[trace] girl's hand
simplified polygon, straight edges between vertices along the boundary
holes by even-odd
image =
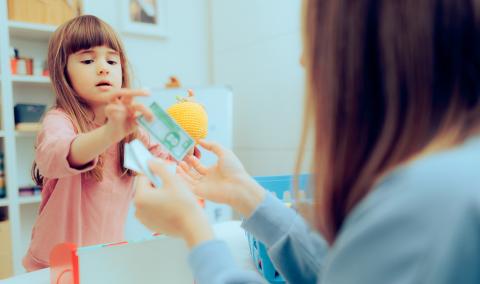
[[[208,168],[202,165],[196,157],[192,155],[186,158],[186,163],[180,162],[181,174],[191,187],[193,192],[200,197],[219,203],[224,203],[229,205],[246,217],[250,216],[254,209],[258,206],[265,196],[265,190],[256,183],[248,174],[241,163],[232,151],[226,149],[215,143],[210,143],[200,140],[199,145],[215,154],[218,159],[216,164]]]
[[[147,120],[152,120],[153,115],[149,109],[143,105],[133,102],[134,97],[143,96],[148,96],[149,94],[143,90],[136,90],[122,89],[114,91],[106,96],[106,99],[108,103],[105,109],[105,114],[108,120],[106,124],[112,135],[111,139],[120,140],[127,136],[136,130],[137,126],[136,117],[141,114],[145,116]]]
[[[150,162],[150,167],[153,173],[159,176],[163,183],[163,188],[154,188],[145,176],[138,176],[135,185],[136,193],[135,197],[136,213],[136,217],[146,226],[153,231],[159,233],[163,233],[184,238],[189,246],[192,247],[204,241],[213,239],[213,232],[208,221],[207,217],[197,202],[196,198],[182,178],[168,171],[163,161],[158,159]]]

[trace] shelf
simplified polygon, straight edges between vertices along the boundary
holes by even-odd
[[[10,36],[14,37],[30,39],[44,40],[48,40],[54,31],[56,30],[57,26],[44,24],[39,24],[23,22],[13,21],[8,21],[8,25],[10,33]]]
[[[0,207],[8,206],[9,203],[7,198],[0,198]]]
[[[25,84],[50,84],[50,78],[47,76],[40,76],[22,75],[12,75],[12,80],[14,83]]]
[[[19,199],[19,203],[22,204],[30,204],[37,203],[41,202],[41,195],[35,195],[33,196],[20,196]]]
[[[34,131],[16,131],[15,134],[16,137],[29,137],[33,138],[36,137],[36,136],[38,132]]]
[[[39,132],[27,131],[15,131],[15,137],[22,138],[36,138],[38,133]]]

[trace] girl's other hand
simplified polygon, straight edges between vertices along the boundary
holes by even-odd
[[[135,185],[136,193],[135,197],[136,213],[136,217],[146,226],[154,232],[167,234],[184,238],[191,248],[199,243],[213,238],[213,232],[208,221],[207,217],[198,203],[197,199],[191,191],[188,184],[180,177],[170,172],[163,161],[157,159],[149,163],[153,173],[160,177],[163,183],[163,188],[154,188],[145,176],[138,176]]]
[[[147,107],[142,104],[133,102],[135,97],[143,96],[147,96],[150,94],[144,90],[136,90],[122,89],[120,90],[112,91],[111,93],[106,95],[105,98],[107,105],[105,108],[105,114],[107,118],[107,126],[110,130],[112,137],[117,138],[114,140],[120,140],[135,131],[137,126],[136,117],[143,114],[147,120],[153,119],[153,114]]]
[[[265,196],[265,190],[256,183],[248,174],[239,160],[233,152],[215,143],[209,143],[200,139],[199,145],[217,156],[217,163],[210,167],[206,167],[200,163],[199,159],[192,155],[187,157],[184,163],[179,164],[181,168],[180,173],[191,186],[194,193],[200,197],[219,203],[224,203],[229,205],[246,217],[250,216],[254,209],[258,206]]]

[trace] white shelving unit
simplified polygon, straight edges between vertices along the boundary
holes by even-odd
[[[51,82],[50,81],[49,77],[43,76],[35,76],[17,75],[13,75],[12,78],[12,82],[16,84],[48,84]]]
[[[26,197],[19,197],[19,204],[32,204],[37,203],[41,201],[41,197],[39,196],[30,196]]]
[[[15,134],[16,137],[28,137],[32,138],[36,137],[37,132],[23,131],[16,131]]]
[[[40,24],[36,24],[14,21],[8,21],[8,25],[11,36],[14,36],[19,38],[23,38],[29,40],[31,39],[48,41],[51,34],[55,31],[56,27],[51,25]]]
[[[4,198],[6,199],[0,199],[0,207],[8,206],[9,202],[8,203],[8,199]]]
[[[24,272],[21,261],[28,247],[32,227],[37,214],[39,203],[41,201],[40,196],[19,196],[19,187],[34,184],[29,175],[34,152],[33,147],[36,133],[15,131],[13,106],[17,103],[39,103],[51,106],[55,100],[51,89],[49,77],[39,76],[28,76],[12,75],[10,68],[10,54],[11,46],[18,48],[21,56],[46,60],[48,39],[57,27],[49,25],[26,23],[8,20],[8,10],[7,0],[0,0],[0,106],[0,118],[1,122],[0,129],[0,151],[4,153],[4,165],[7,193],[7,198],[0,199],[0,207],[8,207],[8,216],[11,228],[12,252],[14,273],[18,274]]]

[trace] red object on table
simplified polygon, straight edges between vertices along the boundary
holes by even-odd
[[[50,255],[51,284],[80,284],[79,280],[79,276],[78,257],[76,253],[77,247],[75,244],[69,243],[63,243],[54,247]]]

